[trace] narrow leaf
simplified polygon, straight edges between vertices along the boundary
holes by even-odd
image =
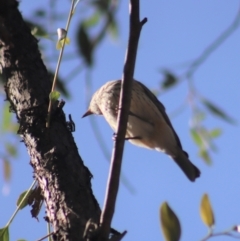
[[[164,235],[164,239],[167,241],[179,241],[181,234],[181,230],[180,223],[176,215],[168,205],[167,202],[165,202],[161,205],[160,209],[160,213],[161,227]]]
[[[116,39],[118,36],[118,27],[116,22],[113,18],[112,20],[109,24],[108,26],[108,30],[112,38]]]
[[[200,149],[199,154],[199,155],[207,164],[211,165],[212,163],[212,161],[208,152],[206,149]]]
[[[204,224],[208,226],[210,228],[214,225],[215,221],[214,220],[214,216],[210,201],[207,194],[204,194],[201,201],[200,208],[200,212],[201,218]]]
[[[178,80],[176,76],[172,73],[166,70],[164,70],[164,80],[162,82],[162,86],[160,86],[164,89],[167,89],[174,86],[176,83],[177,85]]]
[[[34,26],[36,27],[33,27],[31,31],[32,35],[39,37],[40,37],[44,38],[49,39],[49,36],[47,32],[44,28],[39,26]]]
[[[46,15],[46,13],[44,9],[37,9],[34,13],[35,16],[40,17],[45,17]]]
[[[5,146],[8,153],[11,157],[16,157],[17,153],[17,151],[16,146],[13,145],[9,143],[6,143]]]
[[[79,48],[79,50],[84,59],[88,66],[91,66],[93,62],[93,45],[91,40],[89,36],[86,28],[85,25],[81,24],[79,27],[79,29],[77,35],[77,44]]]
[[[100,15],[99,11],[96,11],[92,16],[87,19],[83,21],[84,26],[87,28],[88,28],[95,26],[98,22],[99,24]]]
[[[22,201],[27,192],[28,191],[25,191],[21,193],[17,201],[17,206],[19,206],[20,205],[20,209],[22,209],[28,205],[28,199],[31,193],[32,192],[29,193],[27,197],[26,196],[23,202]],[[21,205],[19,204],[21,203]]]
[[[4,177],[5,181],[9,181],[11,177],[11,166],[9,160],[5,159],[4,158],[3,163]]]
[[[3,115],[1,130],[3,132],[9,131],[11,124],[11,114],[9,108],[9,103],[7,102],[5,102],[3,109]]]
[[[209,111],[213,114],[221,118],[231,124],[236,124],[236,121],[225,113],[225,112],[218,107],[214,104],[213,104],[207,100],[205,99],[203,99],[202,102]]]
[[[65,44],[67,45],[71,44],[69,43],[71,42],[69,37],[66,37],[65,40]],[[63,41],[63,40],[62,39],[62,41]]]
[[[5,228],[0,229],[0,241],[9,241],[9,232],[8,227],[3,227]]]
[[[209,132],[209,133],[212,138],[216,138],[220,136],[222,134],[222,130],[220,129],[214,129]]]
[[[58,41],[57,40],[56,49],[59,50],[63,47],[64,43],[64,39],[62,39]],[[70,38],[66,37],[65,40],[65,45],[69,45],[70,43]]]
[[[31,30],[31,33],[35,36],[36,36],[49,39],[49,34],[48,34],[46,29],[44,27],[45,27],[47,26],[42,27],[44,26],[42,26],[36,23],[32,22],[28,20],[25,20],[25,21]]]
[[[203,142],[201,137],[196,129],[191,129],[190,131],[192,138],[197,145],[199,147],[203,147]]]
[[[56,48],[58,50],[60,50],[62,47],[62,42],[61,41],[57,41]]]

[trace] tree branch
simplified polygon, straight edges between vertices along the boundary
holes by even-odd
[[[100,227],[99,240],[107,240],[109,233],[112,219],[114,212],[117,194],[118,193],[120,173],[121,171],[122,158],[124,147],[125,136],[131,99],[131,94],[132,84],[137,53],[137,48],[141,30],[143,25],[148,21],[145,17],[140,23],[139,16],[139,0],[130,0],[130,28],[128,46],[124,67],[122,79],[122,83],[119,103],[118,124],[117,132],[112,154],[109,176],[107,188],[106,193],[104,206],[100,221]]]
[[[77,148],[71,133],[68,129],[63,111],[55,105],[53,111],[51,126],[47,129],[45,125],[51,85],[46,68],[42,62],[36,39],[31,35],[30,30],[23,20],[18,8],[18,4],[16,0],[12,0],[4,1],[0,0],[0,66],[2,73],[6,80],[5,89],[7,98],[11,105],[11,109],[15,111],[20,126],[19,133],[23,140],[30,156],[30,163],[34,170],[34,175],[38,182],[42,190],[46,205],[47,220],[52,224],[54,232],[53,240],[83,240],[83,235],[86,223],[90,218],[98,222],[100,215],[100,209],[91,189],[91,174],[88,169],[84,165],[82,160],[78,153]]]
[[[194,73],[200,65],[204,63],[204,62],[220,45],[239,27],[240,23],[240,9],[239,7],[237,14],[234,19],[233,21],[220,35],[208,46],[206,48],[200,55],[200,56],[195,59],[191,64],[188,69],[185,75],[187,77],[185,78],[191,79]]]

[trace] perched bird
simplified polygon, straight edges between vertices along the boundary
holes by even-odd
[[[191,181],[193,181],[200,176],[200,172],[198,168],[190,162],[188,155],[183,149],[180,141],[166,113],[163,105],[147,87],[138,81],[134,80],[132,87],[132,94],[126,133],[126,138],[133,144],[138,146],[156,150],[165,153],[171,157]],[[106,83],[101,88],[96,91],[91,100],[88,110],[83,116],[84,117],[92,114],[103,115],[106,120],[115,133],[117,129],[117,119],[119,100],[121,85],[121,80],[115,80]]]

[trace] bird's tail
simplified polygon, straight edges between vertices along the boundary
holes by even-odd
[[[194,180],[200,176],[200,170],[193,164],[191,162],[188,157],[188,154],[186,152],[182,151],[175,157],[172,157],[177,164],[182,170],[189,179],[191,181],[196,181]]]

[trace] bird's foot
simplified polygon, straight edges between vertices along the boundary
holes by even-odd
[[[126,137],[125,140],[131,140],[138,139],[142,139],[142,137],[140,136],[136,136],[132,137]]]
[[[137,136],[133,137],[125,137],[125,140],[131,140],[138,139],[142,139],[142,137],[140,136]],[[117,138],[117,134],[115,133],[113,133],[113,136],[112,138],[115,142]]]

